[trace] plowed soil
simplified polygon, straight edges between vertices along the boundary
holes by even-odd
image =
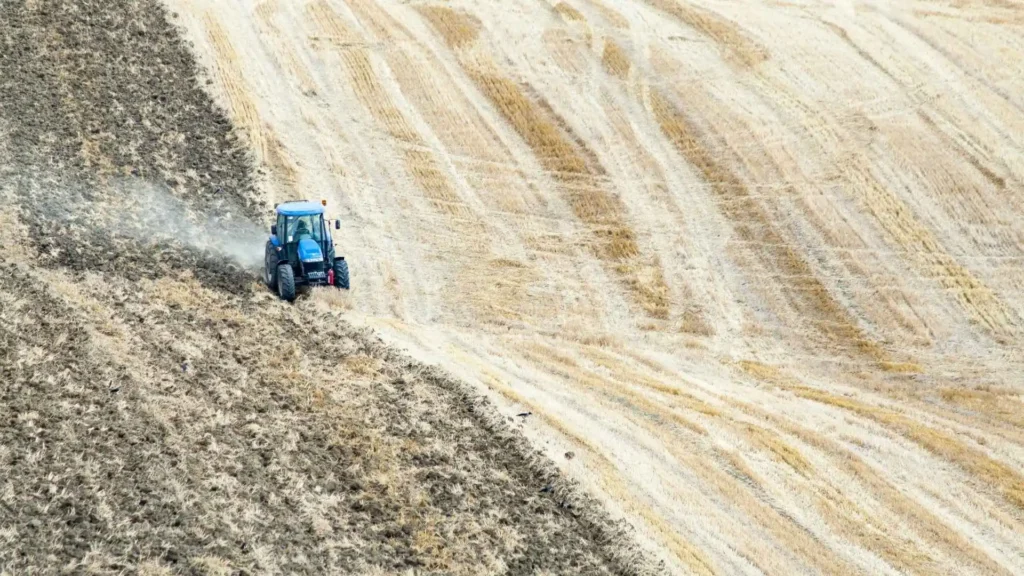
[[[394,352],[367,330],[352,328],[343,317],[351,303],[333,290],[313,291],[295,306],[281,302],[261,284],[253,262],[263,255],[260,236],[268,210],[249,142],[211,100],[192,54],[162,5],[150,0],[23,1],[0,2],[0,571],[4,574],[264,574],[277,573],[634,574],[654,569],[635,553],[617,526],[527,443],[517,426],[467,386]]]

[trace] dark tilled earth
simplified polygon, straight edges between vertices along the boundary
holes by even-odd
[[[127,209],[156,188],[201,219],[229,213],[260,223],[266,211],[243,140],[202,90],[195,63],[158,3],[144,0],[0,1],[0,570],[4,574],[62,573],[233,574],[282,573],[631,574],[652,571],[596,506],[563,480],[483,401],[446,375],[411,362],[342,319],[339,294],[313,293],[292,306],[280,302],[260,286],[256,272],[216,254],[148,232]]]
[[[222,214],[226,205],[256,219],[267,211],[256,195],[251,158],[224,114],[213,107],[197,81],[195,61],[155,3],[125,0],[112,2],[5,1],[0,6],[0,116],[5,120],[8,157],[0,168],[7,194],[14,196],[40,256],[40,265],[95,270],[133,279],[178,270],[192,270],[203,282],[224,289],[238,288],[240,270],[226,269],[223,261],[177,247],[155,245],[125,231],[134,224],[121,218],[115,207],[130,200],[131,182],[163,188],[168,195],[189,202],[199,213]]]

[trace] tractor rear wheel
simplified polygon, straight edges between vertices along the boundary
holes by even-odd
[[[295,300],[296,296],[296,290],[293,270],[289,264],[285,263],[278,266],[277,271],[277,278],[278,292],[281,298],[290,302]]]
[[[268,288],[275,291],[277,288],[277,280],[276,271],[270,264],[269,254],[265,257],[264,270],[264,281]]]
[[[337,288],[348,290],[350,287],[348,266],[346,261],[342,259],[337,259],[334,263],[334,283]]]

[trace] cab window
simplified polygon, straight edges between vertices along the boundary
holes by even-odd
[[[288,242],[296,242],[304,238],[309,238],[319,242],[323,239],[322,216],[318,214],[314,215],[292,216],[287,216],[287,228]]]
[[[277,235],[280,240],[284,241],[287,237],[287,231],[285,227],[286,219],[283,214],[278,214],[277,219]]]

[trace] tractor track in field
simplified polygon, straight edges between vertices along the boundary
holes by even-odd
[[[0,371],[0,574],[107,573],[171,574],[382,573],[635,574],[658,571],[629,545],[624,532],[527,442],[518,430],[468,386],[393,351],[367,330],[352,328],[340,314],[351,305],[344,294],[317,290],[295,307],[280,302],[263,288],[250,261],[203,245],[192,234],[211,231],[213,239],[248,239],[267,213],[255,164],[247,142],[259,141],[255,159],[266,160],[279,145],[259,124],[258,110],[232,70],[212,72],[239,90],[230,113],[251,119],[238,132],[202,88],[206,80],[164,8],[154,0],[37,0],[0,3]],[[222,42],[220,54],[235,54]]]

